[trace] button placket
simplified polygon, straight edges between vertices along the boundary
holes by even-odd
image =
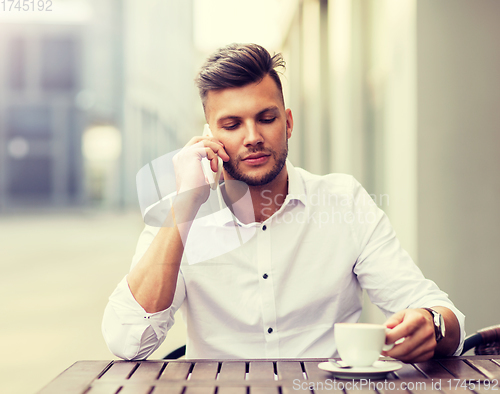
[[[265,334],[266,346],[265,344],[266,353],[266,357],[279,357],[279,353],[277,329],[274,287],[271,273],[272,271],[272,256],[271,233],[269,225],[263,225],[257,235],[257,268],[262,278],[259,282],[262,311],[262,328]]]

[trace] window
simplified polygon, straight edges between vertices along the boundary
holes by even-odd
[[[70,91],[76,89],[76,66],[77,64],[75,42],[72,38],[63,37],[65,38],[48,38],[42,39],[41,44],[42,51],[41,56],[41,80],[42,90],[47,91]]]
[[[12,107],[7,111],[8,117],[7,129],[10,136],[24,136],[51,137],[51,119],[49,107],[41,105],[31,105],[33,106]]]
[[[8,46],[7,66],[8,86],[13,90],[23,90],[26,83],[25,78],[26,68],[25,70],[26,58],[26,43],[23,37],[14,37],[9,41]]]
[[[8,190],[11,196],[17,197],[26,196],[49,196],[52,190],[52,162],[50,158],[46,157],[40,157],[36,158],[25,158],[21,160],[9,159],[7,165],[9,169],[9,175]]]

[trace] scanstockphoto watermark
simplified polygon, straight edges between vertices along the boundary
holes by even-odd
[[[499,391],[498,383],[498,379],[489,380],[489,379],[479,381],[460,379],[432,379],[424,381],[415,381],[379,380],[364,379],[354,380],[343,380],[327,379],[323,381],[307,381],[298,379],[294,379],[292,388],[297,391],[298,390],[304,391],[311,390],[315,392],[322,391],[369,391],[378,392],[401,391],[440,391],[444,390],[449,391],[464,391],[468,390],[485,391]]]
[[[306,381],[298,379],[294,379],[292,388],[297,391],[299,390],[304,391],[311,390],[315,392],[322,391],[365,391],[367,390],[375,392],[402,391],[435,391],[448,390],[446,391],[469,390],[499,391],[499,382],[497,379],[476,381],[459,379],[433,379],[426,381],[412,381],[382,380],[371,381],[371,379],[347,380],[338,381],[335,379],[327,379],[323,381]]]
[[[277,224],[293,224],[291,223],[317,225],[319,228],[326,227],[332,224],[351,224],[355,223],[360,224],[373,224],[380,220],[381,214],[375,211],[364,211],[360,209],[354,212],[342,210],[338,210],[333,207],[329,210],[319,210],[309,209],[288,211],[276,217],[275,222]],[[271,207],[262,209],[263,214],[267,213],[272,214]]]
[[[293,382],[293,390],[313,390],[314,392],[321,391],[341,391],[345,390],[350,391],[362,391],[366,390],[382,392],[383,391],[410,390],[427,391],[427,382],[423,381],[419,382],[398,382],[391,380],[381,380],[373,381],[369,379],[349,380],[344,380],[338,381],[334,379],[327,379],[324,381],[302,381],[296,378]]]
[[[347,193],[339,194],[330,193],[325,190],[320,190],[301,196],[293,196],[300,199],[303,197],[307,200],[310,205],[316,207],[334,207],[369,206],[377,206],[381,208],[389,206],[389,194],[370,194],[360,193],[356,195]],[[271,190],[263,190],[260,195],[264,201],[262,205],[265,206],[280,205],[279,202],[283,200],[286,196],[279,193],[273,196]]]

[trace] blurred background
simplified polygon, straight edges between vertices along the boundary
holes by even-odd
[[[204,118],[193,80],[203,61],[214,49],[232,42],[255,42],[274,52],[282,52],[288,65],[283,77],[287,106],[293,109],[295,125],[290,147],[291,162],[315,173],[343,172],[355,175],[388,214],[401,241],[428,278],[437,282],[467,317],[467,332],[498,323],[500,232],[500,154],[500,49],[499,0],[256,0],[249,2],[220,0],[57,0],[40,2],[28,11],[0,4],[0,268],[1,325],[0,393],[34,393],[77,359],[113,359],[100,334],[101,317],[109,295],[128,270],[142,224],[134,181],[139,168],[165,153],[178,149],[203,130]],[[155,356],[160,357],[185,341],[182,321]],[[363,319],[380,322],[381,315],[367,305]]]

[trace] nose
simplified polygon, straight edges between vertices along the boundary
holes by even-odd
[[[249,122],[246,126],[244,142],[245,147],[246,146],[254,146],[260,143],[263,143],[263,137],[260,132],[258,128],[258,125],[254,122]]]

